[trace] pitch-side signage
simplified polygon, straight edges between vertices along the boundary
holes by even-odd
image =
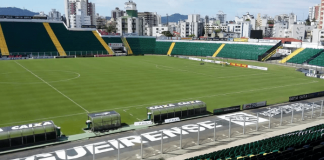
[[[140,122],[135,122],[134,125],[137,126],[148,125],[152,125],[152,122],[150,121],[144,121]]]
[[[241,106],[239,105],[237,106],[228,107],[226,108],[214,109],[214,113],[215,115],[219,114],[223,114],[232,112],[239,111],[241,110]]]
[[[165,123],[171,123],[180,121],[180,118],[179,117],[175,117],[177,118],[165,119]]]
[[[231,66],[241,67],[244,68],[248,68],[248,65],[244,64],[236,63],[230,63]]]
[[[109,46],[112,47],[123,47],[123,44],[121,43],[109,43]]]
[[[242,107],[243,110],[251,109],[256,108],[263,107],[267,105],[267,101],[263,101],[261,102],[246,104],[245,103]]]
[[[194,101],[181,102],[173,104],[162,105],[149,107],[146,109],[152,110],[156,110],[165,108],[174,107],[180,107],[185,105],[194,104],[205,104],[201,101],[196,100]]]
[[[269,69],[266,67],[262,67],[250,65],[248,65],[248,68],[253,69],[255,69],[267,71]]]
[[[34,128],[41,127],[49,125],[53,125],[55,124],[51,121],[46,121],[44,122],[36,123],[21,125],[8,127],[0,128],[0,133],[2,132],[6,132],[10,131],[23,129]]]
[[[301,95],[289,97],[289,102],[291,102],[303,100],[309,99],[313,98],[322,97],[324,96],[324,91],[320,92],[311,93],[302,95]]]

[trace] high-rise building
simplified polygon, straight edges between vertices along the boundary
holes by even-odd
[[[48,16],[48,20],[59,21],[63,20],[62,19],[61,13],[57,11],[55,10],[57,9],[51,9],[53,10],[49,12]]]
[[[115,20],[120,17],[124,16],[124,12],[125,13],[122,9],[121,11],[117,6],[114,11],[113,9],[111,12],[111,18],[113,18]]]
[[[311,22],[314,18],[317,22],[319,19],[319,13],[320,5],[319,4],[312,7],[309,7],[309,15],[308,16]]]
[[[319,8],[319,12],[318,17],[319,15],[318,19],[319,17],[319,23],[318,27],[319,29],[323,29],[324,17],[323,18],[324,6],[324,0],[321,0],[320,7]]]
[[[67,26],[71,28],[81,28],[83,24],[84,25],[96,25],[95,5],[94,3],[89,3],[88,0],[65,0],[65,10],[66,16]]]
[[[227,15],[222,12],[224,11],[219,11],[218,15],[217,13],[216,16],[216,20],[219,20],[221,24],[227,23],[226,22],[226,17]]]
[[[132,33],[140,35],[145,35],[144,32],[144,19],[142,18],[140,18],[139,19],[136,5],[137,4],[132,1],[131,0],[127,2],[126,1],[125,6],[126,13],[124,16],[117,18],[117,23],[116,25],[117,29],[117,33],[123,34],[128,33]]]
[[[138,17],[143,19],[145,23],[144,24],[145,28],[145,32],[144,34],[148,36],[153,36],[153,32],[152,27],[155,27],[160,25],[161,23],[161,16],[159,15],[155,12],[138,12]]]
[[[181,21],[179,22],[181,31],[180,33],[181,37],[187,37],[191,35],[195,35],[195,37],[197,37],[202,36],[202,35],[204,28],[204,24],[200,19],[200,15],[198,14],[190,14],[192,15],[188,15],[188,19],[185,21]]]

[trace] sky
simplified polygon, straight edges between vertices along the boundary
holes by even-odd
[[[309,7],[320,3],[320,0],[228,0],[224,1],[214,0],[132,0],[137,4],[139,13],[145,11],[152,12],[156,12],[162,16],[169,15],[176,13],[185,14],[200,14],[202,18],[206,15],[214,18],[219,11],[223,11],[227,16],[227,20],[234,20],[235,16],[241,17],[248,12],[256,17],[258,13],[265,14],[273,17],[279,14],[288,14],[292,12],[297,14],[297,20],[303,20],[307,19]],[[2,0],[0,7],[13,7],[24,8],[36,12],[44,11],[47,14],[52,9],[56,9],[64,15],[64,0]],[[124,10],[124,4],[127,0],[88,0],[96,4],[96,12],[103,16],[111,16],[111,11],[117,7]]]

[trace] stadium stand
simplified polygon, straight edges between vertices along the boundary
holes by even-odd
[[[102,37],[103,39],[107,44],[112,43],[123,43],[121,39],[121,37]]]
[[[302,64],[308,60],[309,59],[323,51],[322,49],[313,49],[307,48],[305,49],[298,54],[293,57],[289,60],[286,62],[293,63]]]
[[[124,45],[127,50],[127,54],[130,55],[134,54],[133,53],[133,52],[126,38],[124,37],[121,38],[121,39]]]
[[[198,56],[212,56],[217,50],[221,45],[222,44],[216,43],[198,43],[192,42],[194,43],[184,42],[177,42],[175,45],[171,54],[174,55],[179,55]]]
[[[155,54],[166,55],[167,55],[168,52],[170,47],[173,42],[168,42],[156,41]]]
[[[280,63],[285,63],[292,58],[304,50],[306,48],[300,48],[296,50],[292,53],[280,61]]]
[[[97,39],[109,54],[110,55],[114,55],[114,52],[113,51],[103,39],[99,34],[97,31],[92,31],[95,36]]]
[[[134,55],[152,54],[154,54],[155,53],[156,39],[155,37],[145,37],[141,38],[137,37],[126,37],[126,39]]]
[[[216,57],[221,51],[225,46],[225,44],[222,44],[213,55],[212,57]]]
[[[301,131],[292,132],[287,134],[266,139],[260,141],[252,142],[248,144],[238,146],[218,151],[213,152],[208,154],[202,155],[187,159],[185,160],[224,160],[228,159],[257,160],[311,160],[316,160],[321,159],[324,155],[324,124],[322,124],[317,126],[311,127]]]
[[[43,23],[44,26],[48,33],[48,34],[50,37],[52,41],[60,55],[61,56],[66,56],[66,54],[63,48],[57,38],[50,26],[49,23]]]
[[[78,55],[87,53],[88,54],[96,54],[97,52],[101,53],[108,54],[106,50],[93,33],[94,32],[88,31],[71,31],[67,30],[65,26],[61,23],[50,23],[50,25],[61,44],[62,46],[65,50],[67,54],[71,51],[74,54]],[[81,50],[82,51],[84,52],[82,54]]]
[[[1,22],[0,24],[2,28],[5,39],[6,42],[11,55],[14,55],[23,54],[27,52],[48,52],[46,53],[52,52],[56,52],[57,54],[57,50],[47,32],[43,24],[44,23],[22,22]]]
[[[255,45],[237,44],[226,44],[225,46],[217,56],[218,57],[229,58],[238,59],[257,60],[258,60],[258,57],[273,48],[273,46]]]
[[[324,53],[322,52],[321,51],[320,55],[310,61],[309,64],[313,65],[322,66],[324,67]]]
[[[171,55],[172,52],[174,48],[176,43],[174,42],[173,41],[168,51],[167,55]]]
[[[2,29],[1,24],[0,25],[0,55],[9,55],[9,52],[6,42]]]

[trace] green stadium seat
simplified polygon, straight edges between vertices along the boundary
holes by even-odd
[[[317,54],[323,51],[322,49],[313,49],[307,48],[305,49],[301,52],[295,56],[291,58],[291,59],[286,62],[290,63],[293,63],[302,64]]]
[[[213,55],[222,44],[218,43],[201,43],[195,42],[191,43],[187,42],[176,42],[175,46],[171,54],[172,55],[178,55],[197,56],[213,56]]]
[[[130,46],[131,50],[132,50],[134,55],[152,54],[156,53],[155,52],[156,40],[156,38],[152,37],[140,37],[142,38],[136,37],[126,37],[126,39],[128,43]]]
[[[160,41],[156,41],[155,54],[164,55],[166,55],[172,43],[173,42],[166,42]]]
[[[83,54],[95,54],[99,53],[108,54],[104,47],[102,45],[95,36],[92,31],[71,31],[67,30],[65,26],[61,23],[50,23],[50,25],[56,36],[61,44],[67,55],[72,54],[80,55]]]
[[[121,39],[121,37],[102,37],[103,39],[107,44],[112,43],[123,43]]]
[[[309,64],[313,65],[322,66],[324,67],[324,53],[322,53],[314,59],[309,62]]]
[[[218,57],[228,58],[239,59],[254,60],[258,60],[258,56],[262,55],[266,52],[271,48],[274,46],[253,45],[241,44],[226,44],[225,46],[217,56]]]
[[[28,22],[1,22],[2,29],[4,34],[9,51],[11,55],[21,55],[26,53],[27,52],[33,52],[38,55],[38,53],[43,54],[50,55],[58,52],[57,51],[57,50],[49,36],[43,24],[44,23]]]

